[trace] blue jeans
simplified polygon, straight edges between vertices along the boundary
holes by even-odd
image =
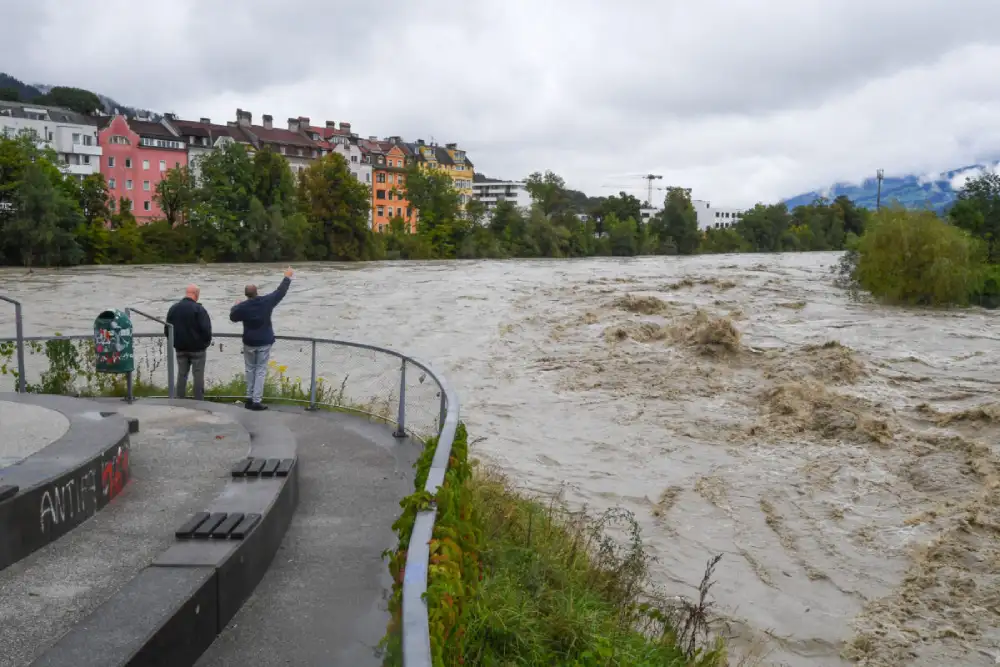
[[[243,346],[245,365],[247,392],[247,400],[260,404],[262,399],[271,345],[255,347]]]

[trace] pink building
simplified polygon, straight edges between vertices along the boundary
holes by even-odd
[[[103,149],[100,171],[106,180],[113,207],[117,209],[120,198],[124,197],[130,200],[131,209],[140,225],[164,217],[154,198],[157,185],[170,169],[186,166],[188,162],[186,145],[181,137],[164,122],[131,120],[119,115],[101,120],[98,142]]]

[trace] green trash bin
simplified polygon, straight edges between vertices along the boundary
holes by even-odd
[[[129,316],[121,310],[114,309],[105,311],[99,314],[94,323],[94,338],[96,358],[96,371],[102,373],[125,374],[134,372],[133,336],[133,327]]]

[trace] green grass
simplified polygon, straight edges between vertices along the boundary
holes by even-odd
[[[471,516],[480,516],[484,538],[482,557],[484,573],[467,627],[465,664],[493,667],[518,665],[619,666],[725,666],[727,654],[722,644],[710,638],[710,604],[707,599],[717,558],[710,563],[696,601],[671,599],[656,593],[649,579],[649,563],[635,519],[625,510],[612,510],[596,517],[570,512],[558,498],[536,499],[514,489],[508,479],[497,471],[478,468],[469,483],[473,490]],[[625,532],[624,544],[609,532]]]

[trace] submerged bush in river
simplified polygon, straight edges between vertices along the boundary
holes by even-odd
[[[856,264],[853,273],[858,285],[880,299],[890,303],[935,306],[968,304],[971,298],[982,291],[989,266],[985,262],[985,250],[981,243],[962,230],[946,223],[930,211],[911,211],[900,208],[886,208],[879,212],[858,242]]]

